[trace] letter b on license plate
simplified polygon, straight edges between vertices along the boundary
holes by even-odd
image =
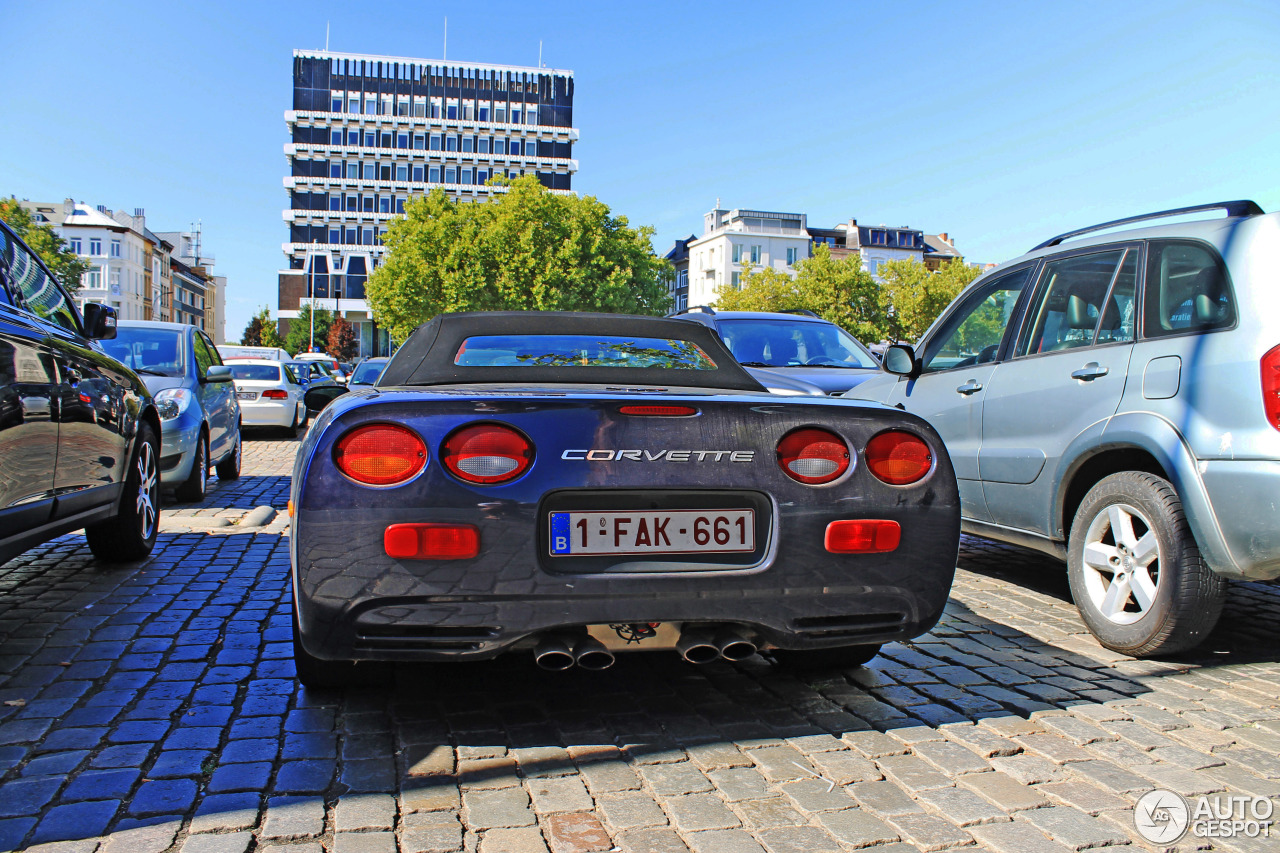
[[[551,512],[549,517],[550,529],[550,553],[554,556],[571,556],[613,554],[750,552],[755,550],[754,511],[749,509],[725,510],[616,511],[596,512]]]

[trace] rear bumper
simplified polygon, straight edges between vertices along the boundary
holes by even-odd
[[[902,545],[888,554],[835,555],[822,548],[826,523],[858,514],[812,509],[775,516],[771,547],[760,565],[694,572],[552,573],[543,568],[536,529],[539,513],[519,504],[488,506],[484,510],[304,511],[295,516],[294,594],[303,646],[313,657],[336,660],[478,660],[532,645],[539,635],[591,625],[637,622],[681,623],[685,626],[734,625],[746,631],[759,646],[798,649],[879,643],[915,637],[930,630],[943,612],[954,573],[959,537],[959,505],[899,508],[865,517],[894,518],[902,525]],[[481,555],[475,559],[454,561],[399,561],[386,557],[381,536],[387,525],[412,521],[466,522],[481,527]]]
[[[242,425],[250,427],[263,426],[287,427],[293,424],[297,409],[297,403],[291,399],[280,402],[270,401],[240,401]]]
[[[1216,460],[1199,462],[1200,481],[1204,490],[1203,501],[1184,500],[1189,522],[1201,543],[1212,542],[1220,546],[1206,549],[1212,568],[1222,576],[1248,580],[1265,580],[1280,577],[1280,461],[1250,461]]]

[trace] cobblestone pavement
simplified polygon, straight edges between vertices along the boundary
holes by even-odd
[[[626,655],[607,673],[543,673],[523,656],[481,665],[399,668],[390,687],[340,693],[302,691],[292,677],[285,516],[255,507],[285,508],[295,442],[254,437],[246,446],[244,477],[218,486],[201,505],[171,505],[154,556],[136,567],[94,565],[81,535],[65,536],[0,566],[0,849],[118,853],[289,851],[297,853],[687,851],[698,853],[984,850],[1006,853],[1149,848],[1134,829],[1134,804],[1149,790],[1280,798],[1280,585],[1234,584],[1222,625],[1202,649],[1174,661],[1138,662],[1104,651],[1088,636],[1070,603],[1060,565],[1032,553],[966,539],[950,606],[936,630],[912,643],[891,645],[867,667],[798,677],[781,673],[762,660],[694,667],[667,655]],[[1210,841],[1188,835],[1178,849],[1277,850],[1277,838]]]

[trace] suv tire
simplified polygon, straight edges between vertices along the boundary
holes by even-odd
[[[119,512],[115,518],[89,525],[85,530],[89,548],[96,558],[104,562],[130,562],[143,559],[151,553],[157,537],[159,516],[159,442],[152,428],[144,422],[140,424],[134,455],[127,475]]]
[[[1136,657],[1171,654],[1201,644],[1219,619],[1228,584],[1205,564],[1189,529],[1178,494],[1167,480],[1145,472],[1128,471],[1109,475],[1093,486],[1079,506],[1071,527],[1068,554],[1068,574],[1073,598],[1089,630],[1106,648]]]

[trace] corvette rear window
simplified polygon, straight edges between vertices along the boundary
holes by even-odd
[[[466,338],[455,355],[454,364],[461,366],[552,367],[578,367],[665,368],[699,370],[716,370],[718,365],[694,342],[672,339],[575,335],[508,335],[504,336],[474,336]]]

